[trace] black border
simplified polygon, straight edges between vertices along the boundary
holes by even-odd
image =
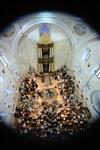
[[[67,1],[62,0],[58,1],[59,0],[53,0],[49,1],[45,0],[30,0],[10,1],[2,0],[2,2],[0,6],[0,30],[2,31],[10,22],[14,21],[17,17],[41,11],[57,11],[67,13],[81,17],[89,24],[98,32],[100,32],[100,16],[99,18],[100,10],[100,6],[98,1],[97,0],[88,2],[86,1],[79,1],[65,0]],[[100,126],[100,122],[97,122],[84,136],[77,140],[77,139],[72,143],[61,142],[61,140],[58,144],[58,142],[51,143],[53,142],[44,142],[39,140],[33,139],[35,140],[30,141],[24,138],[17,136],[13,132],[13,131],[7,128],[7,127],[0,123],[0,141],[2,147],[3,145],[3,148],[7,148],[6,147],[11,149],[18,148],[16,149],[23,148],[23,149],[28,148],[28,149],[32,146],[33,146],[32,149],[37,148],[42,149],[42,145],[44,149],[45,148],[58,148],[56,147],[63,149],[62,146],[66,146],[65,148],[81,149],[85,149],[89,148],[90,149],[94,147],[95,149],[98,148],[99,144],[100,134],[99,136]]]

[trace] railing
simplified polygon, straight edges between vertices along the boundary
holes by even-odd
[[[54,57],[50,57],[46,58],[38,58],[38,63],[46,64],[51,63],[55,62],[54,61]]]
[[[54,43],[44,44],[42,44],[38,43],[38,48],[49,49],[53,47],[54,45]]]

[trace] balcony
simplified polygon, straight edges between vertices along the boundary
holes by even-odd
[[[44,44],[42,44],[38,43],[38,48],[47,49],[49,49],[53,47],[54,45],[54,43]]]
[[[47,58],[38,58],[38,63],[45,64],[53,63],[54,61],[54,57],[49,57]]]

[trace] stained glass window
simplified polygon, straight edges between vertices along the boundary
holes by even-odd
[[[49,33],[49,28],[47,24],[44,23],[40,25],[40,35],[44,33],[45,32]]]

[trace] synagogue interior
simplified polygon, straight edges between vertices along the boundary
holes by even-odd
[[[0,86],[1,84],[0,92],[1,96],[0,101],[0,121],[2,122],[11,128],[18,134],[25,135],[29,135],[41,138],[52,139],[58,139],[67,140],[71,138],[75,135],[81,134],[85,132],[100,116],[100,39],[98,34],[87,24],[80,18],[74,16],[56,13],[44,12],[26,16],[20,18],[8,26],[0,35]]]

